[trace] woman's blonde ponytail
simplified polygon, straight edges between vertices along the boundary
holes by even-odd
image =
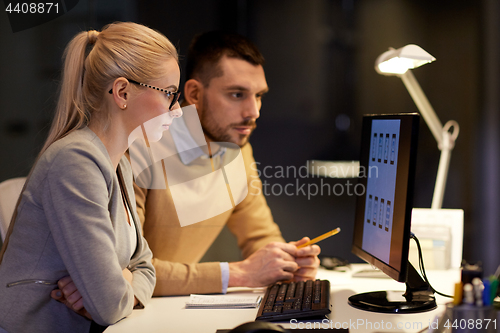
[[[54,142],[68,134],[74,130],[82,127],[88,123],[89,117],[84,107],[84,100],[82,94],[83,88],[84,64],[86,56],[86,51],[89,44],[88,32],[81,32],[69,43],[64,52],[64,64],[60,88],[60,92],[55,114],[49,133],[48,137],[40,153],[40,155]]]

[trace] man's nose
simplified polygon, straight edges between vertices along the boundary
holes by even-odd
[[[250,98],[247,102],[245,107],[245,111],[244,118],[249,118],[256,119],[260,117],[260,114],[261,102],[259,99],[255,98]]]

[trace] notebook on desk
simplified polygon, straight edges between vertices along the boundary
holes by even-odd
[[[221,295],[201,295],[191,294],[190,298],[186,304],[187,309],[191,308],[204,309],[202,308],[211,309],[226,309],[249,308],[255,308],[259,306],[262,299],[261,295],[255,296],[243,296]]]

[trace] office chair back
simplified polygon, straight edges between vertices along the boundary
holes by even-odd
[[[7,180],[0,183],[0,233],[2,244],[5,239],[9,224],[13,215],[14,209],[26,179],[25,177],[20,177]]]

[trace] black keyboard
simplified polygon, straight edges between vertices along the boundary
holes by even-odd
[[[268,287],[265,295],[260,305],[256,320],[265,321],[276,321],[294,319],[309,319],[322,318],[331,312],[330,307],[330,282],[327,280],[307,280],[309,281],[291,282],[278,282]]]

